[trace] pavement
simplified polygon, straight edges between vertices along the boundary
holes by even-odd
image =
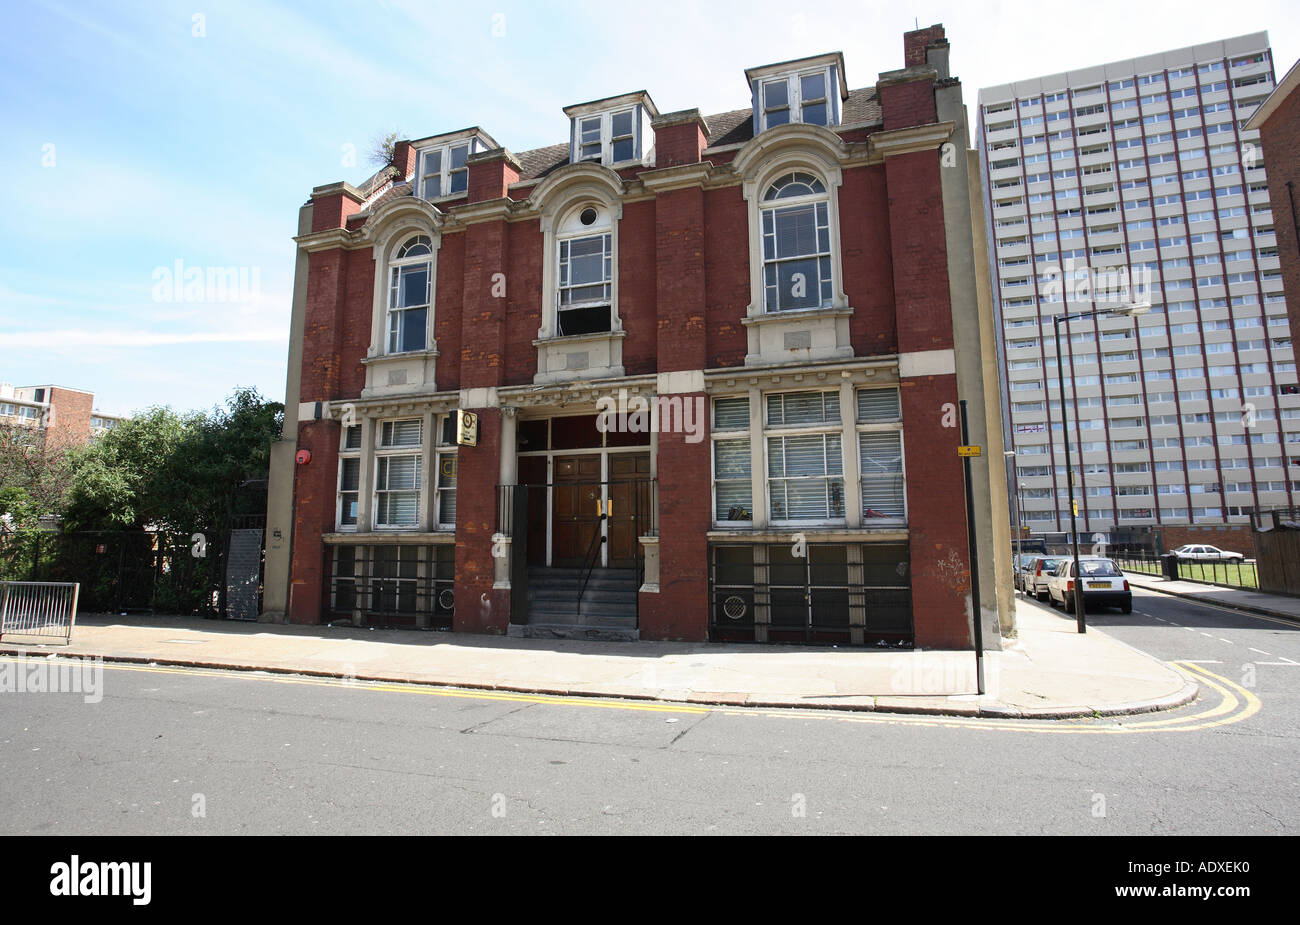
[[[100,657],[104,660],[320,676],[371,682],[395,682],[539,694],[651,700],[710,705],[780,707],[1050,719],[1138,713],[1177,707],[1196,698],[1197,684],[1176,668],[1093,628],[1079,636],[1073,620],[1018,600],[1018,637],[985,657],[986,694],[977,694],[974,652],[934,650],[903,652],[873,649],[651,642],[620,643],[536,639],[347,627],[274,625],[162,616],[79,616],[70,645],[32,645],[15,636],[0,641],[0,653]]]
[[[1189,581],[1173,580],[1126,571],[1125,576],[1132,586],[1191,600],[1223,606],[1246,612],[1292,620],[1300,621],[1300,598],[1245,589],[1219,586]]]

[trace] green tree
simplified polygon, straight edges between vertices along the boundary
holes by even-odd
[[[224,528],[231,497],[246,480],[264,478],[269,468],[270,444],[279,437],[283,405],[265,401],[255,389],[240,389],[230,395],[224,407],[181,415],[166,407],[154,407],[125,421],[79,455],[72,480],[64,521],[65,530],[152,528],[183,532]]]
[[[0,532],[35,528],[41,517],[58,516],[64,508],[69,480],[76,454],[72,449],[52,445],[43,429],[0,422]]]

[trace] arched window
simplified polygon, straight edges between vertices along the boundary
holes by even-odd
[[[557,228],[556,319],[557,334],[561,336],[610,332],[612,327],[613,273],[612,235],[613,224],[609,210],[599,203],[585,203],[572,208]]]
[[[418,235],[408,239],[395,253],[390,265],[387,329],[387,352],[392,354],[426,349],[428,341],[428,314],[431,297],[431,266],[432,244],[430,237]]]
[[[760,203],[764,298],[765,312],[775,312],[830,307],[833,303],[832,252],[827,190],[823,182],[808,172],[793,171],[778,178],[767,187]]]

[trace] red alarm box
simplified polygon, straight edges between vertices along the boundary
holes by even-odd
[[[304,465],[310,462],[311,458],[310,450],[302,449],[297,452],[296,460],[299,465]]]

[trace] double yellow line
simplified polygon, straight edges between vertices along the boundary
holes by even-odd
[[[667,714],[720,715],[789,719],[811,719],[841,722],[1059,734],[1126,734],[1146,732],[1185,732],[1202,730],[1244,721],[1262,709],[1260,698],[1241,686],[1190,662],[1172,662],[1180,671],[1221,695],[1218,704],[1196,714],[1147,720],[1130,720],[1126,717],[1113,718],[1104,725],[1074,720],[1024,720],[972,717],[896,714],[850,711],[753,708],[724,708],[655,702],[617,701],[584,697],[459,689],[387,682],[348,681],[343,679],[267,675],[248,671],[105,663],[106,670],[252,680],[271,683],[352,688],[359,690],[490,701],[567,706]],[[0,656],[0,660],[46,661],[19,656]]]

